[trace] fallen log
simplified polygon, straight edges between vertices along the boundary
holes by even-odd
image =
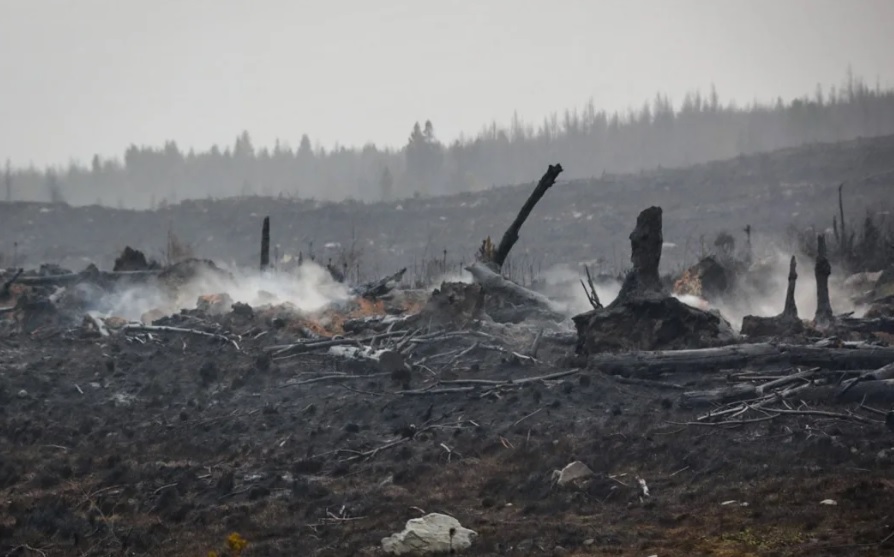
[[[883,333],[894,334],[894,318],[885,317],[873,318],[858,318],[846,317],[844,318],[839,318],[836,323],[836,328],[855,332],[870,333],[882,332]]]
[[[484,263],[479,261],[470,265],[465,268],[484,289],[486,293],[494,294],[510,302],[522,305],[520,311],[526,314],[537,313],[550,318],[562,319],[563,317],[550,299],[541,294],[523,287],[505,278]]]
[[[894,347],[842,348],[762,343],[753,343],[711,348],[670,351],[646,351],[593,354],[588,357],[588,366],[608,373],[656,375],[654,374],[689,372],[701,373],[727,369],[783,364],[793,366],[799,365],[831,369],[876,369],[894,362]]]

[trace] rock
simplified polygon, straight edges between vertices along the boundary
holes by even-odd
[[[17,394],[18,398],[19,398],[23,399],[28,397],[28,393],[25,389],[21,389]]]
[[[832,499],[826,499],[822,501],[821,500],[820,505],[834,506],[838,505],[836,501]]]
[[[385,553],[395,555],[410,555],[453,554],[468,549],[477,537],[477,533],[462,526],[455,518],[439,513],[431,513],[420,518],[412,519],[407,522],[404,530],[389,537],[383,538],[381,544]]]
[[[567,465],[560,471],[558,470],[554,471],[553,476],[558,485],[563,486],[568,484],[576,480],[593,476],[594,472],[586,465],[579,461],[574,461]]]

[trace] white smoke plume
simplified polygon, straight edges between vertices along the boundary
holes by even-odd
[[[260,272],[241,269],[229,269],[231,279],[218,273],[203,271],[174,290],[155,283],[130,287],[104,298],[97,310],[106,315],[138,321],[144,313],[155,310],[167,315],[178,313],[182,309],[195,309],[198,298],[203,295],[227,293],[234,302],[241,302],[255,307],[267,304],[289,304],[299,311],[314,312],[331,304],[348,300],[351,296],[347,286],[333,280],[326,269],[314,263],[306,263],[290,272]]]

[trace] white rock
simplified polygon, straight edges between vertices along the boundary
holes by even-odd
[[[28,397],[28,393],[25,389],[21,389],[17,394],[18,398],[24,398]]]
[[[469,548],[476,537],[477,533],[462,526],[455,518],[439,513],[430,513],[420,518],[412,519],[407,522],[404,530],[389,537],[382,539],[382,547],[387,554],[400,555],[426,555],[440,553],[456,553]]]
[[[837,502],[834,500],[830,499],[826,499],[820,502],[821,505],[828,505],[833,506],[837,505]]]
[[[594,475],[593,471],[586,465],[580,461],[575,461],[565,466],[561,471],[557,470],[553,472],[553,477],[555,478],[558,485],[563,486],[575,480],[592,476]]]

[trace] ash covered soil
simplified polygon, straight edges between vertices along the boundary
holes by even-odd
[[[289,337],[266,316],[242,313],[217,318],[226,329],[242,336],[238,347],[212,338],[174,334],[122,334],[101,338],[58,329],[2,338],[0,350],[0,555],[204,555],[213,550],[224,552],[226,536],[236,531],[249,542],[242,555],[377,555],[382,538],[401,530],[406,520],[433,512],[449,514],[479,534],[468,555],[882,555],[892,522],[894,435],[878,420],[866,424],[807,416],[792,416],[727,428],[685,426],[697,414],[677,407],[677,391],[634,384],[595,371],[574,368],[565,357],[574,349],[556,337],[544,338],[541,359],[569,365],[548,365],[493,351],[484,352],[469,365],[438,373],[441,389],[456,379],[500,380],[568,372],[563,376],[505,388],[482,387],[459,392],[419,394],[436,379],[424,371],[396,379],[363,364],[314,353],[272,360],[263,349]],[[555,486],[553,472],[576,460],[584,462],[596,475],[575,485]],[[449,338],[418,346],[418,356],[451,350]]]

